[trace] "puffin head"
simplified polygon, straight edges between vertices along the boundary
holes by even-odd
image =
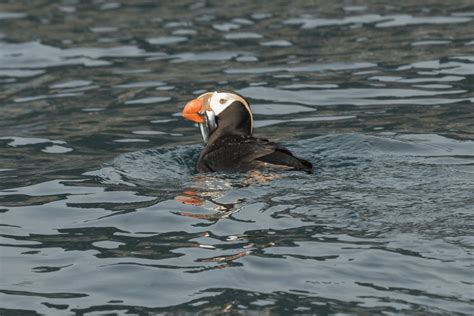
[[[187,103],[181,114],[184,118],[199,124],[204,143],[211,143],[219,137],[231,135],[239,135],[248,136],[252,135],[253,129],[253,117],[252,112],[248,103],[243,97],[234,92],[223,91],[219,92],[208,92],[203,94]]]

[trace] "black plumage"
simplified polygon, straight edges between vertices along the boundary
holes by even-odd
[[[267,168],[281,168],[311,172],[313,167],[310,162],[294,156],[289,150],[271,141],[250,136],[236,135],[228,135],[219,138],[205,147],[200,156],[197,165],[197,172],[213,172],[217,171],[236,172],[242,172],[256,169]]]
[[[287,149],[275,143],[264,139],[256,138],[251,136],[251,129],[252,119],[245,107],[240,101],[235,101],[226,108],[217,118],[217,129],[210,135],[208,143],[201,153],[197,165],[197,172],[212,172],[217,171],[240,172],[263,168],[283,168],[311,172],[312,168],[312,164],[305,160],[296,157]]]

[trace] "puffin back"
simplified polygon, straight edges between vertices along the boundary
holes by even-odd
[[[244,172],[261,168],[282,168],[312,172],[312,165],[307,161],[296,157],[287,149],[265,139],[254,138],[250,136],[230,135],[218,139],[213,143],[205,147],[199,159],[197,166],[198,172],[226,171],[231,172]]]

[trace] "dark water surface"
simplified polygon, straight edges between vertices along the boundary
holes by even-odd
[[[0,315],[87,315],[220,314],[459,315],[472,315],[474,307],[474,1],[296,1],[233,1],[223,5],[218,1],[37,1],[2,1],[0,5]],[[274,180],[259,183],[245,175],[196,175],[193,168],[201,147],[199,129],[179,117],[183,105],[198,93],[230,87],[248,98],[255,112],[257,135],[280,141],[315,165],[315,175],[291,172],[272,176]]]

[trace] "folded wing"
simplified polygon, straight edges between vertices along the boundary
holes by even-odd
[[[242,172],[265,167],[280,168],[284,168],[311,172],[313,166],[308,161],[295,157],[289,150],[265,139],[261,139],[247,136],[240,136],[234,135],[222,138],[205,149],[202,153],[197,166],[198,172],[229,171],[238,171]]]

